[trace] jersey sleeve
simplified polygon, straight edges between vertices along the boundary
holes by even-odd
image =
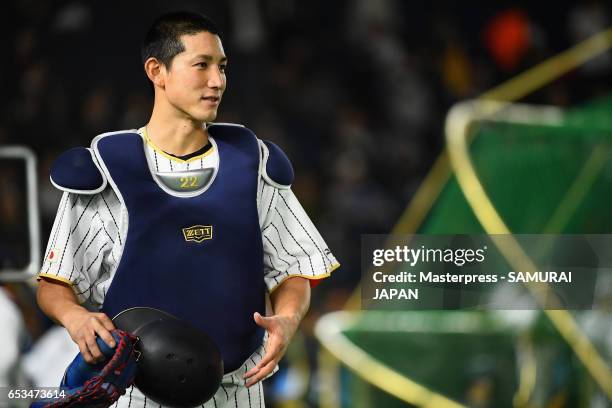
[[[42,268],[39,277],[58,281],[71,285],[81,303],[88,301],[92,304],[101,303],[101,292],[104,283],[109,277],[114,262],[113,245],[116,239],[118,228],[108,221],[111,208],[108,204],[111,199],[107,191],[92,195],[83,195],[64,192],[49,239]]]
[[[264,254],[264,278],[267,288],[271,292],[288,277],[298,276],[309,279],[313,282],[327,277],[339,266],[338,262],[294,194],[290,189],[279,189],[263,182],[261,189],[260,219],[262,224],[262,235]]]

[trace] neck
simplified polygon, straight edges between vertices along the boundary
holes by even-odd
[[[162,109],[156,103],[149,121],[146,126],[148,138],[159,148],[168,153],[178,156],[183,156],[197,151],[208,143],[208,133],[204,123],[190,119],[184,115],[179,115],[168,112],[170,110]]]

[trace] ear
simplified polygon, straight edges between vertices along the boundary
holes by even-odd
[[[153,85],[157,87],[164,88],[165,84],[165,67],[160,61],[153,57],[146,59],[144,65],[144,69],[148,78],[152,81]]]

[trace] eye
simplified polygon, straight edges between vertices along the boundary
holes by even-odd
[[[205,62],[199,62],[194,65],[200,68],[207,68],[208,64]]]
[[[225,72],[227,67],[227,65],[225,64],[221,64],[219,65],[219,69],[221,72]]]

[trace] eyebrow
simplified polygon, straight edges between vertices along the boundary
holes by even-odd
[[[215,58],[213,56],[205,54],[198,54],[192,59],[195,60],[201,58],[207,61],[213,61]],[[224,57],[220,58],[220,62],[227,62],[228,60],[226,56],[222,56]]]

